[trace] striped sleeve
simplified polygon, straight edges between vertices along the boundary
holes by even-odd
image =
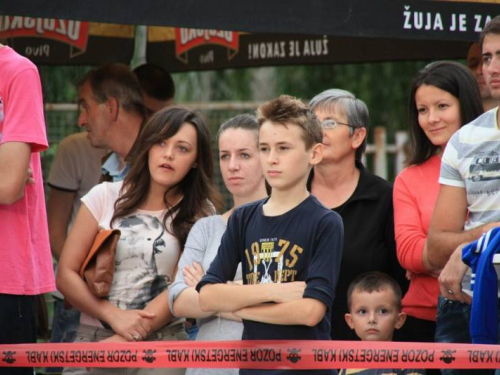
[[[452,137],[448,143],[443,153],[441,164],[441,168],[439,182],[440,184],[452,186],[465,188],[465,183],[459,169],[458,161],[459,140],[460,132],[456,132]]]

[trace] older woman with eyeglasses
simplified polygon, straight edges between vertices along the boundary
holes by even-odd
[[[390,183],[374,175],[363,166],[361,159],[366,146],[367,129],[369,121],[369,114],[365,103],[348,91],[337,89],[330,89],[319,94],[312,99],[309,104],[323,126],[324,133],[323,138],[324,149],[322,162],[315,167],[311,173],[308,184],[309,190],[326,206],[340,214],[344,222],[344,247],[338,285],[336,291],[331,320],[331,335],[333,340],[358,340],[357,336],[345,323],[344,316],[347,312],[347,290],[350,283],[357,275],[369,271],[380,271],[392,275],[406,291],[407,284],[404,271],[397,260],[394,233],[392,195],[392,187]]]

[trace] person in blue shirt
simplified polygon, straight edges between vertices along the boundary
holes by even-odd
[[[339,215],[323,206],[306,188],[307,178],[312,167],[322,160],[322,128],[317,118],[304,103],[289,96],[281,96],[275,100],[265,103],[258,109],[259,133],[259,151],[263,173],[272,190],[270,197],[238,208],[231,216],[217,255],[206,274],[198,285],[200,308],[205,311],[231,312],[243,319],[244,328],[242,339],[249,340],[330,340],[330,311],[335,295],[343,244],[343,224]],[[228,284],[234,277],[240,261],[242,266],[243,285]],[[278,374],[284,370],[258,370],[242,369],[240,373]],[[304,373],[333,374],[334,370],[307,371],[294,371],[294,374]]]

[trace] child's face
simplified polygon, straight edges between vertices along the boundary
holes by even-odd
[[[395,294],[391,289],[387,288],[380,291],[374,291],[370,293],[357,290],[353,291],[351,302],[350,311],[345,317],[347,323],[351,329],[354,329],[358,337],[364,341],[391,341],[393,336],[393,331],[402,327],[406,319],[406,314],[398,311]]]
[[[259,133],[259,148],[261,164],[264,175],[266,179],[272,188],[281,191],[286,191],[296,186],[304,179],[304,187],[311,166],[321,162],[321,144],[314,145],[310,150],[306,150],[305,142],[303,138],[303,131],[299,126],[292,124],[286,126],[268,121],[261,125]]]

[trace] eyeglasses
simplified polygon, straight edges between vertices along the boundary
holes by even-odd
[[[328,119],[324,121],[321,124],[324,129],[333,129],[337,127],[339,125],[344,125],[353,128],[355,128],[356,127],[349,124],[340,122],[333,119]]]

